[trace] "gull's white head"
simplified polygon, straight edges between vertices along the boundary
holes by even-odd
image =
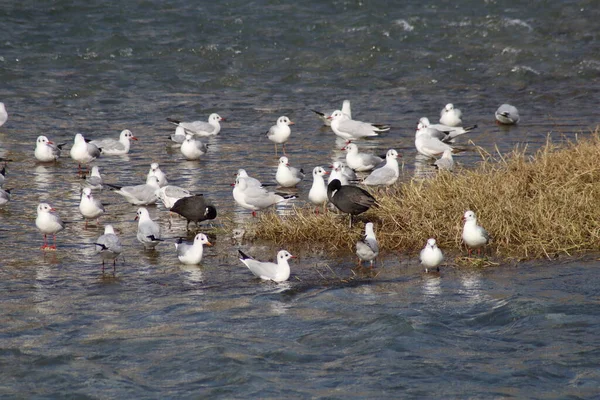
[[[115,234],[115,232],[113,226],[109,224],[105,226],[104,234]]]
[[[280,165],[289,166],[289,161],[287,157],[283,156],[281,158],[280,156],[279,163]]]
[[[474,212],[470,210],[469,210],[465,212],[463,217],[463,221],[468,222],[472,221],[476,221],[476,217]]]
[[[437,241],[433,238],[429,238],[431,239],[428,239],[427,243],[427,247],[429,247],[433,249],[436,247],[437,247],[436,242]]]
[[[390,149],[386,154],[386,159],[396,159],[400,156],[399,155],[396,150],[392,149]]]
[[[194,244],[199,243],[204,245],[205,244],[209,246],[212,246],[212,244],[208,239],[206,235],[202,233],[200,233],[196,235],[194,239]]]
[[[281,261],[286,261],[291,258],[296,258],[295,256],[291,255],[288,251],[284,250],[282,250],[278,252],[277,258],[278,262]]]
[[[293,123],[287,116],[282,116],[278,118],[277,123],[278,126],[285,126],[294,125],[294,121]]]
[[[37,212],[38,214],[45,213],[50,213],[53,211],[55,211],[56,210],[49,205],[51,204],[45,203],[41,203],[38,205]]]
[[[323,168],[319,166],[318,166],[313,169],[313,175],[314,177],[319,176],[323,176],[328,174],[328,172]]]

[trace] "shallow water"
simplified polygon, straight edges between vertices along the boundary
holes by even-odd
[[[563,3],[499,2],[434,3],[408,2],[392,7],[386,2],[229,2],[209,5],[182,1],[107,2],[57,1],[47,5],[27,0],[1,7],[0,100],[6,103],[10,120],[0,128],[0,157],[9,158],[6,188],[13,188],[12,202],[0,211],[1,341],[0,394],[9,397],[136,397],[307,398],[476,397],[590,398],[598,395],[598,282],[595,259],[470,270],[447,266],[440,277],[422,276],[416,260],[387,254],[377,276],[354,275],[352,255],[329,254],[305,249],[293,264],[290,283],[279,285],[257,282],[236,258],[237,247],[260,258],[272,258],[277,248],[268,244],[237,243],[217,229],[224,218],[242,224],[250,215],[235,205],[229,184],[240,166],[265,182],[273,181],[277,160],[264,133],[280,115],[288,115],[296,124],[287,147],[291,164],[308,170],[340,158],[342,144],[308,109],[331,111],[350,98],[355,118],[392,124],[391,132],[358,145],[380,154],[393,147],[401,152],[405,177],[433,172],[415,157],[414,130],[419,117],[428,116],[433,122],[447,101],[463,110],[465,124],[480,127],[466,138],[490,152],[507,152],[520,143],[533,152],[550,136],[559,141],[594,129],[599,88],[598,9],[594,2]],[[96,162],[108,183],[142,184],[151,162],[158,161],[172,183],[206,195],[217,207],[221,216],[207,232],[216,247],[208,249],[202,267],[185,267],[177,261],[172,243],[160,244],[156,252],[144,252],[135,237],[135,208],[108,190],[97,194],[107,205],[107,215],[86,229],[77,208],[82,183],[67,152],[77,131],[90,138],[115,136],[127,127],[139,138],[128,156],[99,158]],[[187,162],[166,138],[174,129],[164,118],[205,119],[213,111],[228,119],[204,159]],[[126,247],[115,276],[102,274],[92,244],[107,223],[113,223]],[[49,201],[70,225],[58,235],[57,252],[40,252],[41,237],[33,222],[39,201]],[[65,157],[57,164],[35,164],[32,155],[37,135],[67,143]],[[492,123],[495,109],[506,101],[520,108],[522,124],[505,129]],[[151,216],[159,219],[169,238],[185,235],[185,223],[177,219],[168,230],[168,214],[162,206],[150,207]],[[456,160],[467,168],[478,162],[477,152],[464,152]],[[301,206],[312,183],[309,176],[296,190]]]

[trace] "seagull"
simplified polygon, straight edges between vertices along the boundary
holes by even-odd
[[[122,195],[128,202],[134,205],[147,205],[155,203],[158,198],[157,193],[160,187],[156,176],[148,176],[146,184],[131,186],[121,186],[110,184],[106,185],[116,190],[115,193]]]
[[[185,139],[181,145],[180,151],[184,156],[188,160],[198,160],[202,156],[206,154],[208,150],[208,145],[197,139],[191,134],[187,134]]]
[[[94,244],[95,244],[95,250],[96,254],[100,254],[102,258],[102,271],[104,274],[105,266],[105,261],[113,261],[113,274],[115,273],[116,265],[116,260],[122,250],[122,246],[120,240],[117,235],[116,235],[112,225],[105,225],[104,234],[99,237]]]
[[[440,116],[440,124],[446,125],[452,127],[457,127],[462,125],[462,113],[460,109],[456,109],[452,103],[448,103],[441,111]]]
[[[282,196],[272,192],[268,192],[264,187],[249,186],[244,178],[237,178],[233,191],[234,200],[243,208],[251,210],[253,216],[256,216],[256,211],[260,210],[281,202],[291,199],[296,198],[295,196]]]
[[[81,174],[81,164],[87,164],[99,157],[101,153],[101,149],[95,145],[87,142],[81,133],[77,133],[74,139],[74,143],[70,151],[71,158],[78,162],[79,170]]]
[[[312,109],[310,110],[316,113],[321,120],[325,126],[331,126],[331,119],[329,119],[329,118],[333,112],[329,113],[331,114],[326,114],[322,112]],[[350,101],[348,100],[344,100],[342,105],[341,112],[347,115],[350,119],[352,118],[351,113],[351,108]]]
[[[263,184],[257,179],[249,176],[245,170],[243,169],[239,169],[236,176],[237,179],[244,179],[248,187],[263,187]],[[233,187],[236,184],[232,184]]]
[[[434,238],[429,238],[425,246],[421,251],[419,256],[421,264],[425,267],[425,272],[439,272],[439,266],[444,258],[442,252],[438,247]]]
[[[439,139],[435,137],[431,136],[431,131],[435,131],[434,129],[426,127],[419,121],[415,135],[415,146],[418,152],[423,155],[430,158],[441,155],[448,149],[451,151],[454,149],[451,146],[443,142]]]
[[[202,233],[196,235],[192,244],[183,243],[183,240],[180,238],[175,244],[179,261],[184,264],[191,265],[197,265],[201,262],[203,255],[203,245],[212,246],[212,243],[208,239],[206,235]]]
[[[102,155],[123,155],[128,154],[130,148],[131,140],[138,140],[133,134],[130,130],[126,129],[121,132],[118,140],[110,138],[96,140],[92,140],[89,144],[93,144],[102,149]]]
[[[217,135],[220,131],[221,127],[220,122],[226,120],[215,113],[209,115],[208,122],[201,121],[183,122],[170,118],[166,120],[172,123],[185,129],[185,132],[194,135],[202,137],[211,136]]]
[[[380,132],[384,132],[389,130],[390,126],[386,125],[374,124],[353,120],[348,116],[339,110],[335,110],[329,118],[332,120],[331,127],[336,135],[346,140],[360,139],[366,137],[378,136]]]
[[[51,249],[56,250],[56,243],[55,234],[64,229],[65,226],[58,214],[52,212],[57,211],[47,203],[40,203],[37,209],[36,226],[44,235],[44,243],[41,249]],[[47,237],[48,233],[53,235],[54,244],[50,247],[47,243]]]
[[[328,179],[328,184],[332,182],[335,178],[341,181],[342,186],[348,185],[351,182],[357,182],[358,178],[355,172],[341,162],[337,161],[331,165],[332,170],[329,178]]]
[[[370,261],[370,267],[373,268],[374,259],[375,260],[379,253],[379,249],[378,244],[373,228],[373,223],[369,222],[365,225],[365,232],[364,239],[356,243],[356,253],[359,259],[359,264],[362,268],[362,261]]]
[[[87,187],[83,189],[79,206],[80,213],[81,213],[85,220],[85,228],[87,228],[88,219],[95,219],[100,217],[105,211],[104,207],[101,202],[93,197],[91,189]]]
[[[160,187],[166,186],[168,183],[168,179],[167,181],[166,175],[160,168],[158,163],[152,163],[149,171],[147,177],[153,176],[157,177],[159,184]]]
[[[202,194],[198,194],[180,199],[176,201],[170,211],[178,214],[187,219],[186,231],[188,229],[189,223],[193,221],[196,225],[205,220],[211,220],[217,218],[217,212],[215,207],[206,203],[204,196]]]
[[[269,140],[275,143],[275,153],[277,157],[277,144],[282,144],[283,153],[286,155],[285,148],[285,144],[289,138],[291,134],[291,130],[289,126],[295,124],[286,116],[282,116],[278,118],[276,125],[271,126],[271,127],[266,133]]]
[[[349,168],[356,171],[361,172],[373,170],[377,166],[383,162],[383,158],[370,154],[366,153],[362,153],[358,151],[358,146],[353,143],[349,143],[341,150],[345,150],[347,152],[346,157],[346,162]]]
[[[443,170],[452,171],[454,167],[454,162],[451,149],[446,149],[443,153],[441,158],[440,158],[434,162],[434,166],[439,170]]]
[[[481,247],[489,243],[490,237],[488,233],[484,228],[477,224],[477,219],[473,211],[467,210],[463,217],[464,225],[462,235],[463,241],[468,248],[468,254],[470,258],[473,249],[478,249],[478,254],[480,254]]]
[[[507,104],[503,104],[496,110],[495,115],[496,121],[502,124],[508,125],[517,124],[520,118],[517,108],[511,105]]]
[[[5,124],[8,118],[8,114],[6,110],[5,104],[2,102],[0,102],[0,127]]]
[[[423,126],[423,128],[427,131],[429,135],[438,139],[445,143],[453,143],[456,137],[469,132],[477,128],[477,125],[466,127],[455,127],[439,124],[431,124],[428,118],[422,117],[419,121]]]
[[[392,185],[396,182],[399,177],[399,167],[397,159],[399,156],[396,150],[390,148],[386,155],[386,163],[380,168],[376,169],[368,176],[361,182],[365,185],[384,185],[388,186]]]
[[[0,207],[6,205],[10,200],[10,191],[13,189],[0,189]]]
[[[185,129],[181,126],[177,126],[175,132],[175,133],[170,135],[170,139],[175,143],[174,146],[175,148],[177,145],[181,145],[186,138],[186,133]]]
[[[287,157],[283,156],[284,157],[280,157],[278,166],[276,174],[276,180],[281,187],[295,187],[303,179],[305,175],[303,169],[298,169],[294,167],[289,166],[289,161]]]
[[[57,161],[61,154],[62,146],[66,145],[64,143],[56,145],[45,136],[38,136],[36,143],[36,147],[34,153],[36,159],[42,162],[50,162]]]
[[[187,190],[180,187],[171,185],[167,185],[162,187],[158,190],[157,197],[163,204],[167,209],[171,209],[176,202],[185,197],[189,197],[194,195]]]
[[[140,207],[137,211],[136,218],[134,219],[138,220],[138,224],[137,239],[143,244],[146,249],[154,249],[161,240],[161,230],[159,224],[152,220],[146,208]]]
[[[92,189],[99,190],[103,189],[102,183],[103,183],[98,166],[93,166],[91,172],[90,176],[86,177],[86,183],[85,181],[86,186]]]
[[[310,190],[308,196],[309,201],[317,206],[323,205],[324,212],[326,210],[325,206],[328,201],[327,190],[327,185],[324,180],[324,176],[328,174],[326,170],[319,166],[318,166],[313,169],[313,182]],[[318,213],[318,208],[314,211]]]
[[[329,201],[335,205],[339,210],[350,215],[350,227],[352,227],[352,218],[354,215],[358,215],[366,211],[377,202],[375,198],[369,193],[363,189],[355,186],[348,185],[342,186],[340,180],[334,179],[328,186],[327,190]]]
[[[246,265],[254,275],[264,280],[270,280],[276,282],[284,282],[290,277],[290,268],[288,262],[289,258],[297,258],[285,250],[279,251],[277,255],[277,263],[259,261],[247,255],[240,250],[238,250],[240,256],[240,261]]]

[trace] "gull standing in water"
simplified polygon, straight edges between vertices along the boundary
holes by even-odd
[[[155,176],[148,176],[146,184],[133,186],[121,186],[110,184],[106,185],[116,190],[115,193],[122,195],[130,204],[137,205],[147,205],[155,203],[158,198],[158,191],[160,188],[158,178]]]
[[[181,126],[177,126],[175,132],[175,133],[170,135],[170,139],[175,143],[172,147],[177,147],[177,145],[181,145],[186,138],[186,133],[185,129]]]
[[[455,127],[446,125],[438,124],[431,124],[428,118],[422,117],[419,121],[422,125],[424,130],[432,137],[436,138],[445,143],[453,143],[456,137],[469,132],[477,128],[477,125],[470,126],[466,127]]]
[[[124,155],[129,153],[130,148],[131,140],[138,140],[133,134],[130,130],[125,129],[121,132],[118,140],[110,138],[95,140],[93,140],[89,143],[97,146],[97,147],[102,149],[102,155]]]
[[[331,165],[332,171],[329,178],[327,184],[331,183],[335,179],[341,180],[340,181],[343,186],[347,185],[351,182],[358,182],[358,178],[355,172],[341,162],[337,161]]]
[[[340,110],[335,110],[329,118],[331,121],[331,127],[335,134],[345,140],[351,140],[374,136],[378,136],[380,132],[384,132],[389,130],[390,126],[386,125],[366,123],[361,121],[353,120]]]
[[[200,158],[208,152],[208,145],[204,143],[200,140],[195,138],[192,134],[187,134],[185,139],[181,145],[180,151],[188,161],[201,159]]]
[[[256,211],[266,208],[275,204],[283,202],[287,200],[295,198],[295,196],[282,196],[272,192],[268,192],[264,187],[248,186],[247,181],[243,178],[237,178],[233,191],[233,197],[237,204],[244,208],[252,211],[252,215],[256,217]]]
[[[160,168],[158,163],[152,163],[149,171],[147,177],[154,176],[158,179],[158,183],[160,187],[166,186],[168,183],[168,179],[167,181],[166,175]]]
[[[236,176],[236,179],[244,179],[248,187],[261,187],[264,185],[257,179],[249,176],[247,172],[243,169],[239,169]],[[232,184],[233,187],[236,184]]]
[[[452,151],[454,149],[446,143],[442,142],[439,138],[432,136],[432,131],[437,131],[433,129],[426,127],[419,121],[415,135],[415,146],[418,152],[423,155],[427,157],[432,158],[440,155],[444,153],[444,151],[448,150]]]
[[[113,261],[113,274],[115,273],[116,267],[116,260],[122,251],[122,246],[120,240],[116,234],[111,224],[105,226],[104,234],[99,237],[94,244],[95,244],[95,250],[96,254],[100,254],[102,258],[102,271],[104,274],[105,268],[105,261]]]
[[[183,243],[183,240],[180,238],[175,244],[179,261],[184,264],[191,265],[197,265],[201,262],[203,255],[203,245],[212,246],[206,235],[202,233],[196,235],[192,244]]]
[[[267,135],[268,139],[275,143],[275,154],[277,157],[277,144],[282,144],[283,154],[287,156],[285,149],[285,144],[290,137],[291,133],[290,125],[295,125],[287,116],[282,116],[278,118],[276,125],[274,125],[267,131]]]
[[[289,165],[289,161],[287,157],[283,156],[284,157],[280,157],[278,167],[276,174],[276,180],[279,185],[283,187],[295,187],[303,179],[305,175],[303,169],[298,169]]]
[[[365,179],[362,183],[366,185],[384,185],[388,186],[392,185],[396,182],[399,177],[399,167],[397,159],[399,156],[396,150],[390,148],[386,155],[386,162],[384,166],[380,168],[376,169],[368,176]]]
[[[439,266],[444,259],[442,251],[438,247],[434,238],[429,238],[425,246],[421,251],[419,256],[421,264],[425,267],[425,272],[434,272],[434,270],[439,273]]]
[[[218,134],[221,129],[220,122],[226,120],[215,113],[209,115],[208,122],[201,121],[183,122],[170,118],[166,120],[178,126],[180,126],[184,129],[186,133],[202,137],[210,136],[214,136]]]
[[[359,264],[362,268],[362,262],[366,261],[370,262],[370,268],[373,268],[374,261],[379,253],[378,243],[375,235],[373,227],[373,223],[369,222],[365,225],[365,232],[363,240],[356,242],[356,253],[359,259]]]
[[[489,243],[490,237],[488,233],[484,228],[477,224],[477,219],[474,212],[469,210],[464,213],[463,219],[464,223],[462,235],[463,242],[464,242],[468,249],[468,254],[470,258],[473,249],[477,249],[479,255],[482,247]]]
[[[87,187],[83,189],[79,206],[80,211],[85,220],[85,229],[87,229],[88,219],[96,219],[100,217],[105,211],[104,207],[101,202],[93,197],[91,189]]]
[[[40,249],[49,249],[56,250],[56,243],[55,234],[64,229],[65,226],[59,215],[54,213],[55,209],[51,207],[48,203],[40,203],[37,208],[36,226],[44,234],[44,243]],[[47,234],[53,234],[53,245],[50,247],[47,243]]]
[[[86,165],[100,156],[101,152],[100,148],[93,144],[87,143],[85,139],[81,133],[77,133],[74,139],[74,143],[70,151],[70,155],[72,159],[78,162],[78,170],[81,175],[81,166],[82,164]]]
[[[328,174],[326,170],[319,166],[318,166],[313,169],[313,182],[310,190],[308,196],[309,201],[317,206],[323,205],[323,211],[326,212],[326,203],[328,202],[327,189],[327,184],[325,183],[324,176]],[[318,208],[314,211],[318,213]]]
[[[38,161],[45,162],[52,162],[57,161],[61,154],[62,147],[65,143],[60,144],[56,145],[45,136],[42,135],[37,137],[36,143],[36,147],[34,153],[35,157]]]
[[[519,122],[520,118],[517,108],[511,105],[507,104],[503,104],[496,110],[495,115],[496,121],[501,124],[508,125],[516,124]]]
[[[102,183],[103,183],[98,166],[93,166],[92,169],[90,176],[86,177],[86,181],[85,183],[89,188],[97,190],[101,190],[103,188]]]
[[[159,224],[152,220],[147,209],[141,206],[137,211],[136,218],[134,219],[138,220],[138,226],[137,237],[138,241],[142,243],[146,249],[154,249],[161,240],[161,230]]]
[[[288,262],[289,258],[297,258],[285,250],[279,251],[277,255],[277,263],[269,262],[261,262],[247,255],[240,250],[238,250],[240,256],[240,261],[245,264],[254,275],[264,280],[270,280],[276,282],[283,282],[289,279],[290,273],[290,268]]]
[[[434,166],[439,170],[443,170],[452,171],[454,167],[454,162],[451,149],[446,149],[442,155],[443,156],[434,162]]]
[[[346,157],[346,162],[349,168],[355,171],[361,172],[373,170],[377,166],[383,162],[382,158],[371,154],[359,152],[357,144],[349,143],[341,150],[345,150],[347,152]]]
[[[440,116],[440,124],[446,125],[452,127],[458,127],[462,125],[462,113],[460,109],[455,108],[452,103],[448,103],[441,111]]]

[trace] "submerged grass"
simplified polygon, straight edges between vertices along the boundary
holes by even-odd
[[[528,156],[525,148],[517,148],[508,155],[491,155],[480,150],[482,160],[476,168],[450,173],[443,172],[428,180],[411,180],[398,184],[388,193],[381,191],[374,193],[379,205],[359,217],[360,221],[374,221],[381,248],[390,251],[415,252],[423,247],[428,237],[435,237],[443,251],[461,251],[462,214],[469,208],[476,213],[479,223],[486,228],[493,238],[487,249],[497,256],[523,259],[555,256],[585,250],[597,250],[599,246],[600,227],[600,134],[597,130],[590,136],[559,144],[549,141],[533,155]],[[279,243],[301,243],[326,246],[335,249],[353,249],[364,227],[364,222],[357,223],[349,230],[347,216],[333,213],[315,215],[314,207],[297,208],[292,216],[280,217],[273,212],[263,213],[249,228],[257,239],[271,240]]]

